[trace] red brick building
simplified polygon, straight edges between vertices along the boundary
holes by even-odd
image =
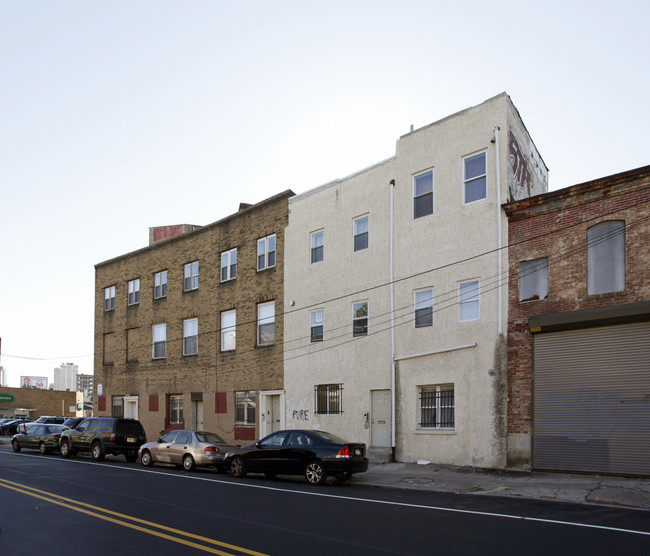
[[[650,166],[645,167],[503,205],[509,220],[508,401],[508,464],[510,468],[538,469],[650,476]]]

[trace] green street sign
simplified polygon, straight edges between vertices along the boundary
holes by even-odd
[[[1,393],[0,394],[0,402],[14,402],[15,400],[14,396],[9,394]]]

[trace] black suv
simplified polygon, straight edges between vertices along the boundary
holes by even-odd
[[[106,454],[118,455],[123,454],[128,462],[134,462],[138,459],[138,448],[147,441],[143,425],[136,419],[99,417],[85,419],[74,429],[63,431],[60,440],[60,453],[62,457],[67,458],[78,452],[90,452],[93,459],[99,461],[103,460]]]

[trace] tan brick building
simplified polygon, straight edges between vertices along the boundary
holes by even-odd
[[[503,205],[509,221],[508,397],[508,463],[510,467],[650,476],[650,250],[650,166],[645,167]]]
[[[34,420],[41,416],[48,415],[70,417],[81,416],[83,397],[78,392],[48,390],[32,388],[13,388],[0,386],[0,417],[27,416]]]
[[[96,265],[95,350],[95,415],[121,415],[138,418],[143,424],[149,437],[154,439],[161,430],[186,427],[215,431],[229,441],[250,440],[283,425],[283,319],[284,230],[287,224],[289,190],[254,205],[241,204],[239,212],[205,227],[183,225],[151,230],[149,246]]]

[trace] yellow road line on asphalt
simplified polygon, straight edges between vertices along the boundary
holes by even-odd
[[[158,524],[138,518],[61,496],[0,478],[0,486],[82,513],[107,521],[146,533],[210,553],[225,556],[233,556],[232,553],[219,550],[151,529],[123,521],[125,519],[164,531],[190,538],[253,556],[268,556],[263,553],[250,550],[230,544]],[[103,515],[96,512],[102,512],[110,515]],[[123,519],[117,519],[109,516],[116,516]]]

